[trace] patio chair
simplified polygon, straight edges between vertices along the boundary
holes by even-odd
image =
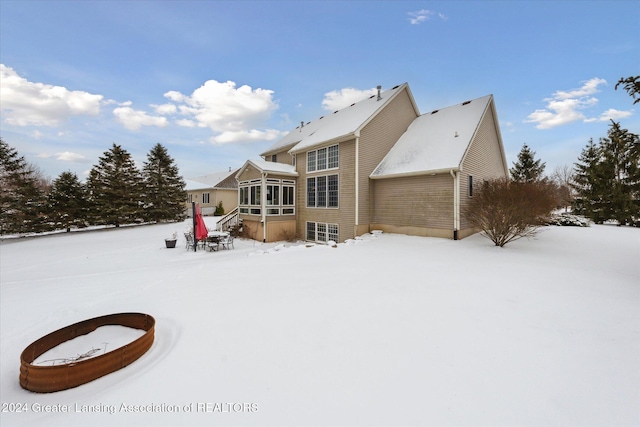
[[[189,233],[184,233],[184,234],[186,241],[186,249],[190,249],[193,248],[194,244],[194,239],[193,234]]]
[[[234,248],[233,243],[234,238],[230,235],[227,235],[227,236],[222,239],[221,239],[219,243],[222,245],[223,249],[229,249]]]

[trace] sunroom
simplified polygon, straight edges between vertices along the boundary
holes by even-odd
[[[248,160],[239,171],[236,176],[239,190],[239,217],[242,221],[245,232],[252,239],[268,242],[293,239],[296,235],[296,180],[298,174],[292,165],[261,160]]]

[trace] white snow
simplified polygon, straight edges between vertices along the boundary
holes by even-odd
[[[271,152],[280,147],[285,147],[297,143],[290,151],[297,152],[309,149],[319,144],[352,134],[362,126],[398,93],[409,86],[405,83],[381,93],[382,100],[377,100],[377,95],[358,102],[334,112],[329,112],[322,117],[298,127],[290,132],[266,151]]]
[[[370,176],[379,177],[408,174],[425,173],[459,168],[465,153],[488,106],[492,99],[491,94],[487,96],[424,114],[414,120],[407,130],[392,148]]]
[[[165,249],[164,238],[185,228],[185,224],[164,224],[3,241],[0,246],[0,424],[4,426],[270,425],[287,426],[503,426],[640,425],[640,230],[616,226],[547,227],[534,239],[516,241],[501,249],[478,235],[459,241],[379,233],[366,235],[332,247],[324,245],[265,244],[236,238],[234,250],[214,252],[186,251],[181,233],[177,249]],[[153,347],[132,365],[80,387],[52,394],[36,394],[19,386],[19,355],[29,343],[61,327],[100,315],[131,311],[149,313],[157,320]]]
[[[51,366],[70,363],[96,357],[117,349],[132,342],[144,335],[146,331],[139,329],[117,325],[105,325],[88,334],[79,336],[73,339],[62,343],[47,351],[33,361],[32,364],[38,366]]]

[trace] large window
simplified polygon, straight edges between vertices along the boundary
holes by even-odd
[[[319,176],[307,178],[307,207],[320,207],[337,208],[338,206],[339,195],[338,182],[338,175]]]
[[[203,199],[202,203],[205,204],[211,203],[210,202],[210,193],[203,193]]]
[[[331,241],[338,242],[338,225],[336,224],[321,223],[311,222],[306,222],[306,240],[317,242],[326,242]]]
[[[291,215],[295,214],[295,181],[291,180],[267,179],[264,196],[266,205],[266,214],[271,216],[274,215]],[[262,212],[262,200],[261,196],[262,192],[262,184],[260,179],[249,181],[244,181],[239,184],[239,197],[240,213],[246,213],[259,216]]]
[[[338,145],[333,145],[335,146],[326,147],[307,152],[307,172],[321,171],[331,169],[335,169],[339,167],[339,154]]]

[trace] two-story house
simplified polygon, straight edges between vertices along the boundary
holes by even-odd
[[[315,242],[343,241],[376,229],[413,235],[463,238],[475,232],[461,215],[461,209],[473,192],[475,184],[485,179],[507,176],[508,171],[492,95],[421,115],[409,88],[405,83],[310,122],[302,123],[261,155],[262,159],[247,161],[236,175],[239,187],[239,215],[252,238],[264,241],[286,240],[292,237]]]

